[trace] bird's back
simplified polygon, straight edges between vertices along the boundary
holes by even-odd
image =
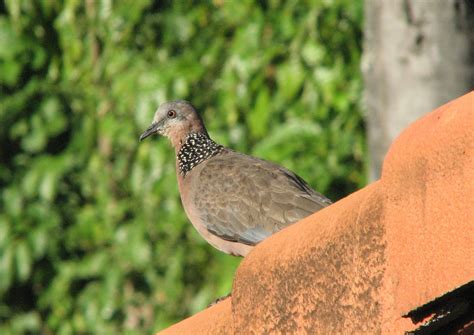
[[[201,224],[212,234],[226,241],[254,245],[283,228],[329,205],[330,200],[313,190],[302,179],[292,172],[273,163],[235,152],[229,149],[224,149],[221,153],[203,162],[194,176],[195,180],[190,191],[190,198],[199,218]]]

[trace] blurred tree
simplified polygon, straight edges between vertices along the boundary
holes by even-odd
[[[211,134],[218,141],[238,150],[276,161],[295,171],[328,196],[336,200],[364,185],[365,149],[364,129],[359,106],[361,87],[359,64],[361,45],[361,3],[348,0],[318,1],[220,1],[196,3],[191,1],[18,1],[0,2],[0,186],[0,334],[150,333],[200,310],[216,297],[229,292],[234,271],[240,260],[218,252],[204,242],[188,222],[180,205],[175,176],[173,151],[165,141],[149,141],[138,145],[138,136],[149,123],[158,104],[169,99],[183,98],[192,101],[203,114]]]
[[[391,143],[407,125],[437,107],[474,89],[474,2],[470,0],[442,0],[420,1],[400,0],[390,1],[366,0],[365,5],[366,20],[365,25],[364,66],[365,88],[370,155],[370,179],[374,180],[380,177],[383,160]]]

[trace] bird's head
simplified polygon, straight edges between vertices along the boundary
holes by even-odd
[[[191,133],[197,132],[195,133],[203,132],[207,134],[201,118],[193,106],[189,102],[181,100],[166,102],[160,105],[154,116],[151,126],[141,134],[140,141],[154,134],[158,134],[169,138],[175,148],[179,146],[186,137]]]

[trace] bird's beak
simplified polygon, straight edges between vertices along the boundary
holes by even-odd
[[[158,122],[154,122],[150,127],[141,134],[139,140],[141,141],[150,136],[154,134],[159,132],[159,129],[160,127]]]

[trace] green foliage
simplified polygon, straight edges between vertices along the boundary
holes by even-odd
[[[150,333],[200,310],[215,298],[230,291],[234,271],[240,260],[219,253],[201,239],[186,219],[179,200],[174,169],[174,154],[166,140],[151,140],[138,144],[138,136],[149,124],[156,107],[165,100],[183,98],[192,101],[203,114],[211,134],[216,140],[235,149],[275,161],[295,171],[317,189],[336,200],[365,184],[365,139],[360,107],[361,2],[346,0],[293,1],[218,1],[197,3],[190,1],[31,1],[9,0],[0,5],[0,156],[0,330],[0,334],[43,333],[65,334]]]

